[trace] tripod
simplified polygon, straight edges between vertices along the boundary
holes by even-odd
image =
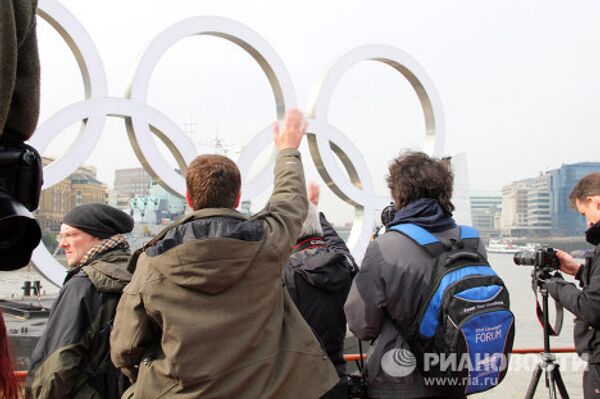
[[[560,394],[560,397],[564,399],[570,399],[559,370],[559,365],[556,361],[556,356],[550,351],[550,340],[548,328],[549,326],[548,303],[548,292],[545,286],[538,279],[537,283],[539,291],[542,296],[542,311],[544,338],[544,352],[540,354],[540,360],[534,371],[524,399],[533,399],[533,398],[543,370],[546,387],[549,389],[549,399],[557,399],[557,389]]]

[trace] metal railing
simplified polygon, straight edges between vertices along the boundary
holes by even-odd
[[[512,354],[524,355],[527,354],[538,354],[543,352],[543,348],[516,348],[518,349],[513,349]],[[551,353],[574,353],[576,348],[568,347],[563,347],[561,348],[553,348]],[[360,361],[361,355],[359,354],[344,354],[344,361],[349,362]],[[15,374],[21,383],[23,383],[27,377],[27,371],[15,371]],[[365,359],[367,358],[367,354],[362,354],[362,358]]]

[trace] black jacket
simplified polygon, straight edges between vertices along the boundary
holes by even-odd
[[[113,249],[94,258],[87,264],[71,271],[51,309],[46,329],[40,338],[32,355],[27,381],[26,393],[28,398],[118,398],[124,389],[121,373],[117,371],[110,361],[109,352],[109,337],[116,307],[124,286],[130,281],[131,275],[126,269],[130,257],[127,250]]]
[[[352,280],[358,269],[346,245],[326,219],[324,215],[320,212],[320,220],[323,233],[323,237],[302,237],[289,259],[283,273],[283,282],[296,306],[324,347],[329,357],[338,370],[343,369],[345,363],[343,358],[344,342],[346,331],[346,318],[344,312],[344,306],[351,284]]]
[[[583,358],[591,363],[600,363],[600,246],[597,245],[591,257],[586,257],[586,261],[577,274],[576,279],[580,282],[581,290],[574,285],[563,280],[553,279],[547,283],[548,291],[553,298],[576,316],[574,328],[574,340],[577,352]],[[588,237],[595,235],[600,235],[600,222],[589,229],[587,233]]]

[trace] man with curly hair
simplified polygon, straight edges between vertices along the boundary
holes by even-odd
[[[387,233],[381,235],[369,245],[360,270],[355,279],[345,306],[345,310],[350,330],[358,337],[365,340],[377,339],[370,350],[366,366],[366,374],[370,398],[426,398],[456,398],[439,387],[428,385],[417,369],[409,373],[395,372],[384,365],[395,348],[408,349],[407,330],[417,318],[418,309],[427,299],[427,270],[433,267],[430,255],[408,237],[402,234]],[[387,181],[396,209],[395,215],[387,227],[409,223],[419,226],[443,241],[459,238],[460,230],[452,216],[454,206],[451,201],[453,186],[453,175],[446,161],[433,158],[421,152],[406,152],[391,162]],[[480,244],[479,252],[485,255],[484,248]]]

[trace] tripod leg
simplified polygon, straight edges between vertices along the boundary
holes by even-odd
[[[554,372],[553,373],[554,369],[554,368],[547,370],[546,371],[546,379],[547,385],[549,392],[549,398],[552,399],[556,399],[558,398],[557,394],[555,377]]]
[[[525,396],[525,399],[533,399],[540,377],[541,377],[542,369],[539,364],[538,364],[534,370],[532,377]]]
[[[557,387],[562,399],[569,399],[569,396],[565,385],[559,370],[558,365],[556,365],[556,366],[551,372],[553,381],[555,382],[556,386]]]

